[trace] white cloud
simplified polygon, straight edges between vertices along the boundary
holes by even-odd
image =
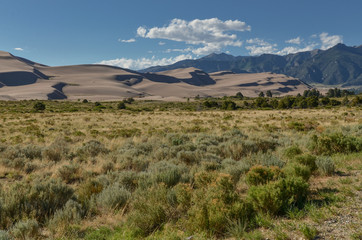
[[[19,51],[24,51],[24,49],[22,48],[14,48],[14,50]]]
[[[131,43],[136,42],[136,39],[132,38],[131,39],[125,40],[119,39],[120,42],[127,43]]]
[[[290,46],[286,47],[281,50],[277,52],[276,53],[276,54],[281,55],[286,55],[295,53],[300,52],[310,51],[314,49],[318,44],[314,43],[312,43],[302,48]]]
[[[255,39],[248,39],[246,42],[249,44],[254,44],[250,46],[246,46],[246,48],[249,52],[249,54],[254,56],[255,55],[268,54],[272,54],[276,52],[277,51],[276,46],[277,48],[277,44],[272,44],[263,40],[258,38],[253,38]]]
[[[138,36],[153,39],[164,39],[176,41],[194,45],[202,45],[204,46],[193,50],[193,53],[200,55],[210,53],[214,51],[219,51],[226,46],[235,46],[240,47],[243,43],[238,40],[236,34],[229,33],[232,31],[237,31],[241,32],[246,31],[250,31],[251,27],[244,22],[237,20],[231,20],[223,21],[215,18],[201,20],[197,19],[190,21],[179,19],[173,19],[168,26],[162,27],[154,27],[147,30],[145,27],[138,27],[137,32]]]
[[[296,38],[285,41],[287,43],[300,45],[302,41],[302,40],[299,36]]]
[[[166,43],[161,41],[157,44],[161,46],[162,46],[166,44]]]
[[[324,50],[325,50],[334,46],[338,44],[339,43],[343,43],[343,36],[339,35],[334,35],[328,36],[328,33],[324,32],[319,35],[322,44],[321,49]]]
[[[154,55],[152,58],[145,58],[133,59],[121,58],[110,60],[104,60],[98,63],[101,64],[116,66],[124,68],[136,70],[143,69],[153,66],[161,65],[167,65],[172,64],[179,61],[187,59],[192,59],[192,56],[188,54],[186,55],[183,54],[175,57],[157,59]]]
[[[142,27],[139,27],[137,30],[137,35],[143,37],[147,36],[146,35],[146,31],[147,32],[146,28]]]

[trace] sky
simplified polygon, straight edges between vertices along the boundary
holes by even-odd
[[[61,0],[0,0],[0,50],[44,64],[52,66],[101,63],[137,70],[156,65],[167,65],[183,59],[195,59],[213,53],[223,52],[236,56],[250,56],[268,53],[283,55],[315,49],[327,49],[341,42],[350,46],[358,46],[362,44],[362,0],[196,0],[173,1],[167,0]]]

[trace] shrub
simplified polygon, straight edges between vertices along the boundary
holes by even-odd
[[[308,181],[311,175],[311,171],[309,167],[302,164],[296,163],[292,163],[283,168],[283,172],[286,176],[295,177],[300,177],[304,179],[306,181]]]
[[[312,172],[316,170],[317,169],[316,162],[316,157],[308,154],[309,155],[305,155],[297,156],[295,159],[295,161],[308,167],[309,167],[310,171]]]
[[[199,162],[199,157],[196,152],[192,151],[179,151],[177,154],[177,158],[178,160],[183,162],[189,165],[191,165]]]
[[[158,229],[161,229],[164,224],[171,218],[174,208],[170,196],[171,196],[164,184],[159,184],[154,186],[149,189],[143,190],[138,191],[135,196],[132,206],[133,210],[131,211],[128,219],[128,223],[137,230],[138,234],[142,236],[146,236],[151,233]]]
[[[252,209],[250,205],[242,201],[237,195],[230,175],[219,173],[204,173],[206,172],[195,175],[195,186],[197,189],[193,191],[191,199],[191,204],[187,214],[188,214],[188,218],[186,222],[186,228],[191,232],[203,230],[212,234],[224,234],[229,228],[228,219],[232,221],[237,221],[241,219],[249,219],[252,213]]]
[[[40,102],[36,102],[33,106],[34,110],[37,111],[44,111],[46,107],[44,103]]]
[[[154,164],[150,170],[152,175],[153,181],[157,183],[164,183],[167,187],[171,187],[175,185],[180,181],[182,174],[185,170],[178,166],[174,164],[165,161],[161,161],[155,164]]]
[[[15,224],[10,230],[11,233],[15,238],[20,239],[26,240],[27,239],[34,239],[38,237],[40,228],[38,222],[35,220],[31,219],[31,220],[20,221]]]
[[[335,166],[333,160],[329,157],[320,157],[316,159],[316,164],[320,173],[321,173],[328,176],[333,174],[335,170]]]
[[[58,175],[61,179],[67,183],[71,183],[79,179],[79,166],[75,165],[63,165],[62,167],[58,169]]]
[[[131,195],[129,191],[124,188],[117,183],[116,183],[107,187],[101,192],[96,196],[96,202],[98,207],[103,208],[107,210],[116,210],[121,208],[125,206],[127,202]]]
[[[42,156],[47,159],[51,161],[58,162],[64,158],[68,156],[67,155],[69,152],[69,148],[68,144],[65,140],[61,139],[57,139],[49,146],[43,149]]]
[[[117,109],[126,109],[126,106],[124,101],[122,101],[117,104]]]
[[[1,230],[0,231],[0,239],[3,240],[12,240],[13,239],[7,231]]]
[[[40,223],[44,223],[44,221],[54,214],[55,211],[63,207],[66,202],[73,196],[73,190],[65,184],[51,180],[53,181],[34,182],[30,184],[28,183],[19,183],[14,185],[3,194],[1,204],[2,212],[2,216],[0,219],[0,227],[4,228],[9,227],[9,225],[26,217],[31,217],[36,219]]]
[[[268,183],[269,181],[276,180],[279,176],[281,171],[280,171],[279,167],[267,167],[258,165],[253,167],[252,167],[246,175],[246,182],[250,185],[259,185]]]
[[[33,159],[39,158],[39,160],[42,156],[42,149],[40,147],[32,145],[27,145],[22,149],[22,153],[26,156],[25,157],[32,160]]]
[[[90,142],[84,143],[82,147],[78,149],[77,154],[80,155],[84,155],[94,157],[101,153],[108,153],[109,151],[109,150],[105,148],[103,144],[96,140],[91,140]]]
[[[317,136],[318,135],[313,135],[310,142],[310,146],[311,150],[317,154],[324,155],[329,155],[337,153],[349,153],[362,151],[362,141],[361,137],[358,138],[353,136],[345,135],[341,133],[333,133],[333,134]]]
[[[293,146],[289,147],[285,149],[283,154],[288,158],[293,158],[298,155],[302,154],[302,150],[297,146]]]
[[[101,192],[102,191],[104,186],[99,181],[92,179],[88,179],[87,181],[81,184],[78,188],[78,193],[77,191],[78,198],[82,203],[87,202],[91,197],[92,196]]]
[[[264,213],[268,213],[274,215],[282,214],[286,212],[286,210],[293,206],[302,207],[305,202],[307,198],[308,189],[308,185],[302,178],[298,177],[289,177],[287,178],[283,178],[275,182],[271,182],[267,184],[263,185],[253,186],[249,189],[248,193],[248,197],[249,201],[252,205],[255,210]]]
[[[69,200],[62,209],[57,210],[54,215],[50,220],[48,224],[49,229],[53,232],[57,232],[64,233],[64,232],[66,228],[70,224],[79,223],[83,216],[84,216],[84,212],[81,205],[73,200]]]
[[[318,232],[316,228],[314,227],[309,227],[308,225],[304,224],[300,227],[300,231],[303,233],[304,237],[308,240],[312,240],[315,239],[318,234]]]

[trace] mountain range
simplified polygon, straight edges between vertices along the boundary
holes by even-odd
[[[342,44],[338,44],[333,47],[326,50],[316,50],[296,53],[283,56],[270,54],[265,54],[258,56],[234,56],[223,53],[219,54],[214,53],[199,59],[191,60],[183,60],[167,66],[158,66],[147,68],[140,72],[157,72],[175,69],[192,67],[197,68],[208,73],[220,71],[230,71],[236,73],[252,73],[271,72],[279,74],[284,74],[301,80],[306,83],[311,84],[336,85],[343,87],[361,87],[362,83],[362,46],[352,47]]]

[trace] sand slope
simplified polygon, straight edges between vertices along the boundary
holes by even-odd
[[[208,74],[196,68],[188,68],[178,69],[156,73],[140,73],[135,71],[104,65],[82,65],[51,67],[43,65],[0,51],[0,100],[42,99],[86,99],[99,101],[118,100],[128,97],[141,97],[147,99],[180,100],[198,95],[203,96],[217,96],[234,95],[238,92],[242,92],[246,96],[256,96],[262,91],[271,90],[274,95],[295,95],[302,92],[310,87],[297,79],[280,74],[265,73],[249,74],[237,74],[230,72],[220,72]]]

